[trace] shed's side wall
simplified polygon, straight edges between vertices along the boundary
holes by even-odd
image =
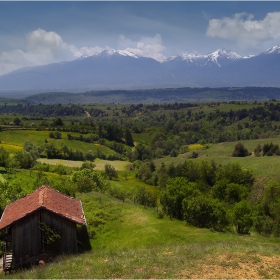
[[[55,229],[60,235],[61,237],[59,240],[58,245],[57,243],[58,248],[56,248],[58,253],[64,253],[68,254],[77,253],[77,236],[76,223],[70,221],[55,214],[51,212],[46,210],[42,210],[42,214],[41,216],[42,222],[43,222],[50,227]]]
[[[72,222],[49,211],[43,209],[33,213],[22,219],[14,223],[11,228],[12,230],[13,254],[14,254],[14,264],[16,265],[20,264],[30,257],[34,257],[40,255],[42,252],[44,246],[47,250],[47,246],[43,245],[41,238],[41,231],[39,225],[39,221],[43,222],[50,227],[54,229],[59,233],[61,237],[55,245],[55,253],[63,253],[70,254],[77,253],[77,236],[76,223]]]
[[[19,264],[25,260],[23,259],[27,256],[31,257],[39,255],[41,252],[41,232],[39,228],[40,212],[36,212],[23,219],[18,221],[12,225],[12,237],[14,257],[15,264]]]

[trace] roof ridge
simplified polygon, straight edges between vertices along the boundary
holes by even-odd
[[[84,213],[81,200],[75,198],[62,193],[46,185],[42,185],[42,186],[32,192],[6,206],[3,212],[2,216],[0,220],[0,228],[4,228],[4,227],[9,225],[15,221],[22,218],[31,213],[39,209],[39,208],[43,208],[76,222],[80,224],[86,224],[85,214]]]
[[[60,194],[61,195],[62,195],[67,198],[69,199],[69,198],[77,200],[76,198],[65,194],[55,189],[51,188],[51,187],[46,185],[42,185],[41,187],[36,190],[38,190],[44,187],[48,189],[49,190],[54,191]]]

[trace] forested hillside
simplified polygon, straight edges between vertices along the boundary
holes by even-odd
[[[22,93],[22,96],[27,96],[24,101],[46,104],[70,104],[88,104],[92,103],[105,104],[110,100],[110,103],[137,104],[167,103],[182,102],[203,102],[240,100],[241,101],[249,100],[253,101],[258,100],[262,100],[279,99],[280,95],[279,88],[273,87],[224,87],[218,88],[202,87],[183,87],[181,88],[157,88],[149,89],[127,90],[100,90],[83,92],[76,94],[64,92],[49,92],[31,95],[26,92]],[[16,94],[20,96],[20,92]],[[5,96],[4,91],[2,96]]]
[[[39,105],[21,103],[0,105],[0,164],[1,168],[0,187],[1,191],[0,202],[1,212],[11,202],[29,193],[40,186],[45,184],[66,194],[83,198],[91,246],[99,250],[104,246],[109,248],[113,238],[112,225],[121,236],[123,216],[129,217],[129,213],[117,215],[113,205],[123,203],[123,207],[132,213],[144,207],[156,219],[160,219],[163,227],[169,221],[184,221],[188,231],[195,229],[208,229],[216,233],[224,232],[230,236],[238,234],[254,236],[257,240],[278,240],[280,233],[280,178],[277,167],[280,161],[279,137],[280,121],[280,102],[273,100],[263,102],[234,101],[228,102],[192,103],[82,105],[76,104]],[[148,234],[146,245],[150,244],[152,237]],[[162,244],[162,236],[154,244]],[[107,209],[100,201],[106,200]],[[126,246],[131,247],[134,241],[128,242]],[[113,221],[120,223],[117,227]],[[171,238],[168,232],[167,239]]]

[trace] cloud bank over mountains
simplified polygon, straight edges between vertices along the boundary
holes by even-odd
[[[210,37],[217,37],[231,40],[235,41],[240,45],[245,47],[250,46],[258,46],[269,41],[276,40],[280,39],[280,12],[273,12],[267,14],[265,18],[261,20],[254,20],[254,15],[245,13],[240,13],[236,14],[232,17],[225,17],[221,19],[211,19],[207,30],[206,35]]]
[[[0,55],[0,75],[2,75],[17,69],[28,66],[44,65],[47,64],[64,61],[69,61],[84,56],[90,56],[101,52],[105,50],[112,50],[112,48],[108,46],[102,47],[98,46],[90,47],[85,46],[80,48],[65,42],[60,35],[52,31],[48,32],[40,28],[29,33],[26,37],[26,50],[22,50],[18,49],[10,51],[2,52]],[[161,36],[157,34],[153,37],[146,37],[140,38],[140,40],[135,42],[127,38],[123,35],[119,36],[119,42],[120,47],[124,47],[123,51],[131,52],[139,56],[153,58],[159,61],[163,61],[166,57],[161,52],[166,49],[162,44]]]
[[[162,63],[152,58],[141,57],[128,51],[114,50],[106,50],[91,56],[83,56],[77,59],[67,62],[54,63],[41,66],[30,67],[19,69],[5,75],[0,76],[0,91],[5,93],[18,91],[25,92],[30,90],[39,92],[48,91],[64,91],[77,92],[93,90],[124,89],[139,89],[193,87],[276,87],[280,87],[280,46],[274,46],[258,55],[249,57],[241,56],[234,52],[223,49],[219,49],[207,55],[192,55],[188,54],[171,57]]]
[[[73,43],[69,43],[64,39],[60,32],[54,31],[49,31],[42,28],[38,28],[24,35],[15,39],[20,42],[24,41],[18,48],[2,50],[0,48],[0,75],[2,75],[23,67],[41,65],[64,61],[70,61],[83,56],[91,56],[106,50],[118,49],[124,52],[132,53],[138,56],[152,58],[160,62],[164,61],[168,58],[171,51],[170,38],[160,32],[156,33],[151,32],[148,36],[135,32],[135,35],[129,35],[120,32],[114,46],[105,45],[81,45],[76,41]],[[255,50],[255,55],[258,50],[268,49],[271,45],[280,45],[280,11],[266,13],[262,18],[255,19],[253,14],[243,12],[234,14],[230,17],[209,17],[202,36],[207,40],[223,40],[220,42],[232,42],[232,50],[235,48],[251,51]],[[179,54],[188,53],[200,53],[193,50],[188,49],[188,43],[181,45],[180,49],[186,49]],[[208,54],[214,50],[209,49]],[[221,44],[218,48],[225,47]],[[171,55],[178,55],[178,53],[174,53]],[[182,30],[185,27],[181,26]]]

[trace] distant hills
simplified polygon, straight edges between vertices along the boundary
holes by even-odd
[[[245,57],[239,55],[234,52],[222,49],[206,55],[199,55],[189,54],[171,57],[162,62],[157,61],[151,58],[144,57],[140,57],[132,53],[113,50],[109,51],[104,51],[92,56],[84,56],[73,61],[56,63],[42,66],[28,67],[17,70],[4,75],[0,76],[0,89],[1,93],[17,91],[48,92],[74,91],[81,92],[96,90],[137,89],[146,89],[192,87],[280,87],[280,46],[275,46],[258,55]]]
[[[264,87],[238,87],[236,88],[230,87],[228,88],[175,88],[153,89],[131,90],[90,91],[77,94],[65,92],[50,92],[32,95],[22,100],[23,103],[40,104],[88,104],[105,104],[112,103],[119,104],[160,103],[189,103],[219,101],[223,102],[228,101],[247,101],[280,100],[280,88]]]

